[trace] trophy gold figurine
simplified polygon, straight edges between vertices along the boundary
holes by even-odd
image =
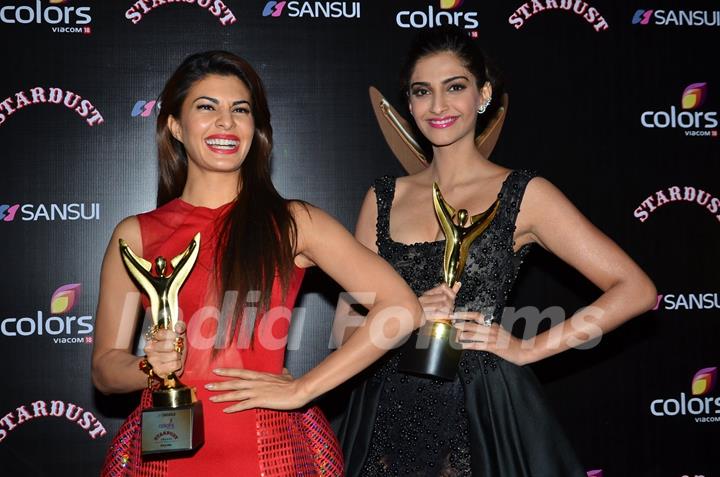
[[[142,413],[142,455],[165,454],[164,457],[178,456],[195,451],[204,443],[203,415],[202,402],[197,399],[196,389],[183,385],[174,373],[170,373],[152,393],[153,408],[145,409]],[[119,241],[121,256],[128,271],[149,298],[153,323],[150,334],[160,329],[173,329],[178,321],[178,297],[179,291],[189,275],[198,257],[201,235],[197,233],[183,252],[171,260],[172,272],[168,273],[166,260],[162,256],[155,259],[155,275],[152,271],[153,265],[148,261],[136,255],[122,238]],[[176,351],[181,352],[185,342],[179,340],[176,344]],[[145,366],[149,367],[148,363],[144,361]]]
[[[455,378],[462,349],[456,344],[456,332],[449,318],[445,320],[429,321],[412,335],[405,348],[399,364],[399,369],[404,372],[451,380]],[[463,272],[471,244],[489,227],[499,209],[499,198],[483,213],[470,217],[468,211],[464,209],[456,210],[445,201],[437,184],[433,183],[433,199],[435,211],[446,239],[443,264],[444,282],[452,288]]]

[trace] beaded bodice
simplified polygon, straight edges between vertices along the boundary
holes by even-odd
[[[521,262],[529,250],[527,245],[514,253],[513,234],[515,230],[515,221],[526,184],[534,175],[530,172],[518,170],[511,172],[504,182],[498,194],[500,209],[488,229],[471,245],[464,272],[460,278],[462,285],[456,300],[456,310],[477,311],[493,315],[497,321],[500,317],[509,293],[516,278]],[[395,189],[395,178],[385,176],[376,181],[375,186],[378,208],[377,231],[377,244],[380,255],[390,263],[418,295],[440,284],[443,279],[443,261],[445,240],[407,244],[396,242],[390,237],[390,215]]]
[[[495,354],[484,351],[463,351],[455,380],[446,381],[407,374],[397,371],[402,347],[386,354],[373,368],[369,380],[370,388],[377,390],[378,402],[373,430],[360,476],[377,477],[389,475],[469,477],[473,474],[471,460],[473,449],[470,439],[471,431],[465,397],[465,388],[497,375],[500,360]],[[462,285],[456,299],[456,310],[478,311],[499,321],[510,290],[517,276],[520,264],[529,250],[525,245],[515,253],[513,239],[516,218],[525,187],[534,174],[524,171],[513,171],[506,178],[498,194],[500,202],[499,210],[489,227],[471,245],[465,268],[460,278]],[[395,189],[395,178],[382,177],[374,183],[378,210],[377,227],[377,243],[379,254],[388,261],[418,295],[443,282],[444,241],[405,244],[394,241],[390,235],[390,215]]]

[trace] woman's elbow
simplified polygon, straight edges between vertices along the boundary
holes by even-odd
[[[654,308],[657,303],[657,291],[655,286],[651,279],[643,272],[640,272],[637,277],[631,280],[632,285],[631,289],[632,301],[637,310],[636,316],[637,315],[644,313]]]
[[[657,294],[657,290],[654,284],[650,278],[645,275],[641,285],[640,284],[641,291],[641,300],[643,307],[643,312],[648,311],[654,308],[657,304],[658,295]]]
[[[94,386],[98,391],[104,395],[112,394],[112,389],[107,385],[107,381],[105,378],[105,372],[104,374],[100,358],[93,357],[91,367],[91,379]]]

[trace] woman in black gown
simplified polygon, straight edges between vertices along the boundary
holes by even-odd
[[[390,262],[419,296],[428,318],[443,318],[452,312],[464,351],[454,381],[442,381],[398,372],[398,361],[403,349],[392,351],[374,367],[368,379],[354,391],[340,432],[349,476],[378,476],[585,477],[585,472],[543,398],[541,387],[527,365],[593,339],[654,306],[656,289],[644,272],[611,240],[589,222],[555,186],[530,172],[505,169],[483,157],[474,145],[477,118],[489,113],[488,105],[499,99],[481,53],[464,31],[444,29],[421,33],[409,53],[403,79],[411,113],[419,130],[432,145],[433,158],[429,167],[420,173],[396,179],[388,177],[378,179],[366,197],[357,223],[356,238]],[[531,340],[515,338],[498,324],[520,266],[532,243],[537,243],[578,270],[603,292],[593,304]],[[437,181],[448,203],[476,215],[499,198],[500,207],[490,227],[472,244],[460,285],[451,289],[442,283],[444,240],[432,206],[432,183]]]

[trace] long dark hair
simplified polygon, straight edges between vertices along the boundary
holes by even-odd
[[[401,95],[406,102],[409,94],[410,79],[418,61],[427,56],[439,53],[448,52],[455,54],[460,60],[464,67],[476,77],[478,89],[488,81],[492,88],[492,100],[485,113],[478,116],[476,124],[476,135],[483,131],[501,104],[501,98],[505,88],[499,71],[490,59],[479,47],[476,40],[472,39],[466,31],[461,28],[451,25],[447,25],[438,28],[422,31],[415,36],[407,53],[400,73]]]
[[[276,275],[280,278],[283,294],[287,291],[293,270],[296,235],[296,225],[286,200],[279,195],[271,180],[270,157],[273,143],[269,109],[262,81],[249,63],[238,56],[224,51],[209,51],[191,55],[184,60],[167,82],[160,96],[161,106],[156,128],[159,164],[159,177],[157,205],[160,206],[180,196],[187,180],[188,158],[183,144],[172,136],[168,123],[169,115],[181,120],[181,108],[190,88],[198,81],[210,75],[235,76],[243,82],[250,92],[251,108],[255,129],[250,149],[241,167],[240,175],[242,187],[230,210],[222,216],[215,259],[221,297],[228,291],[238,292],[238,301],[231,318],[223,317],[218,330],[216,347],[224,347],[237,330],[239,312],[244,308],[246,295],[252,291],[260,291],[259,309],[267,309]]]

